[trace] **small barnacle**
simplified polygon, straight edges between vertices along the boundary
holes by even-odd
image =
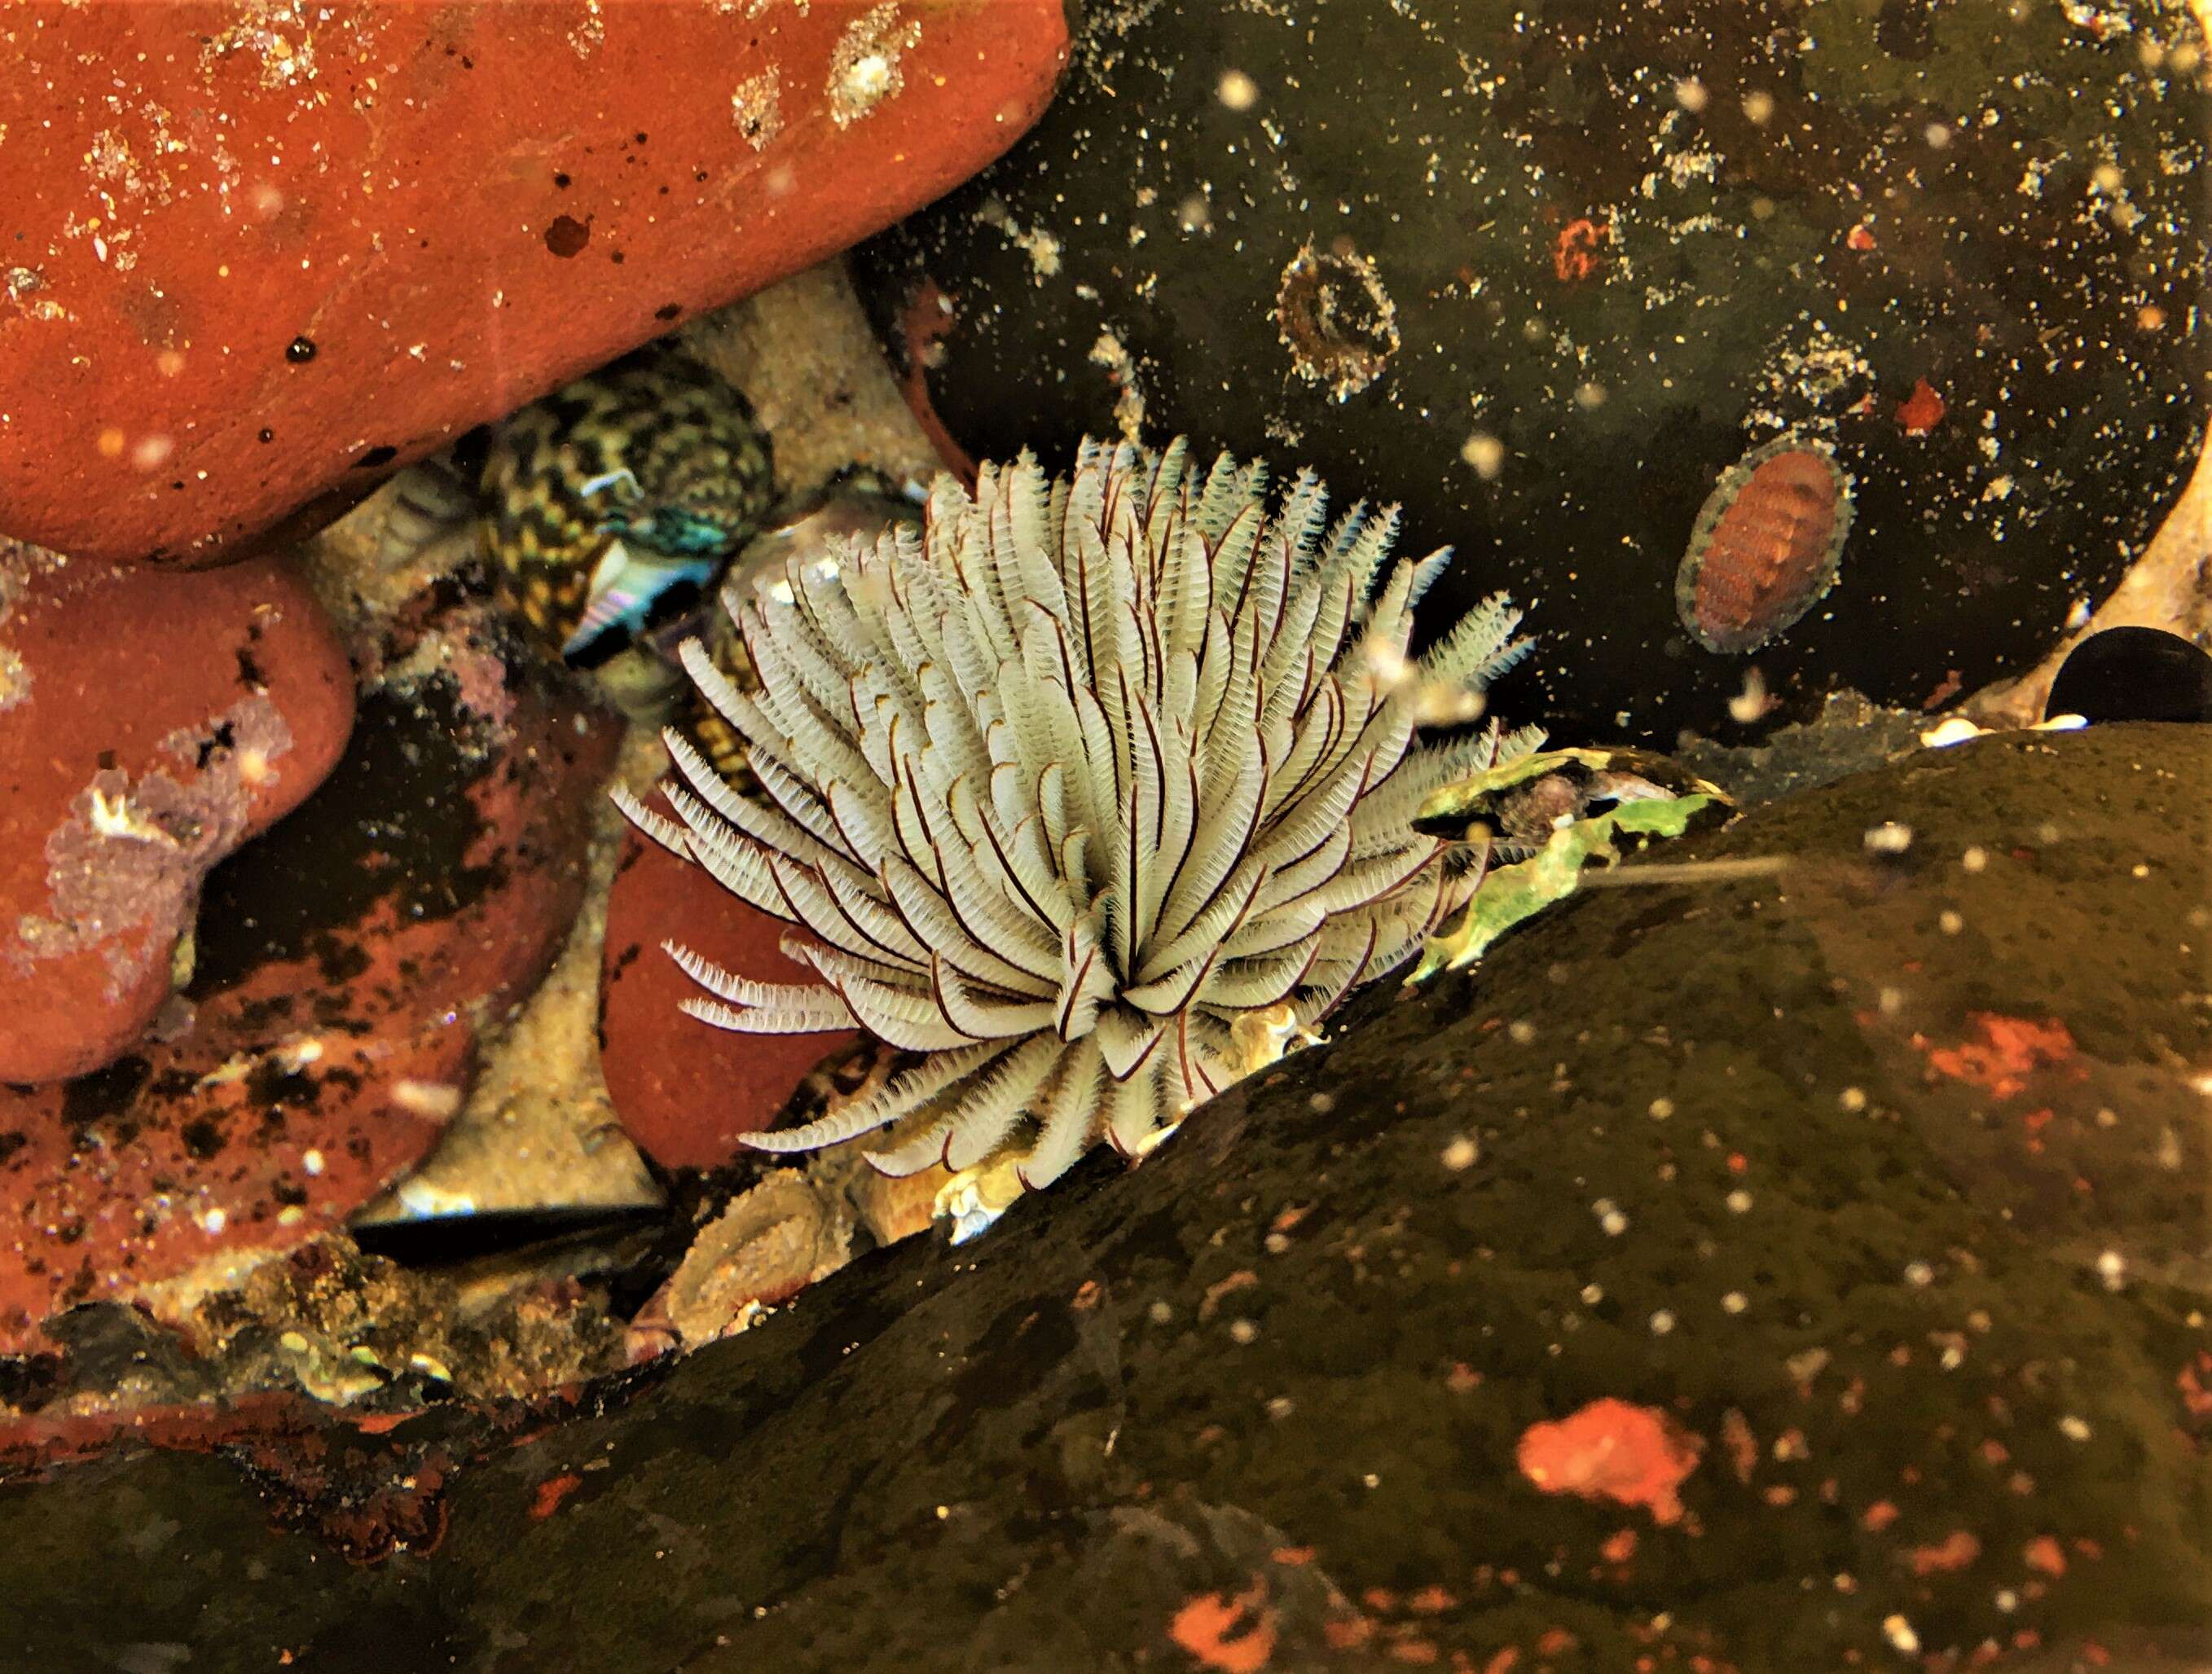
[[[957,1179],[939,1208],[971,1229],[1102,1143],[1140,1157],[1208,1097],[1307,1039],[1352,988],[1397,967],[1474,888],[1463,846],[1411,823],[1432,790],[1534,749],[1539,735],[1487,728],[1417,749],[1425,694],[1442,683],[1480,690],[1520,658],[1516,612],[1493,597],[1389,682],[1371,669],[1405,657],[1414,606],[1449,555],[1386,563],[1397,519],[1359,504],[1329,525],[1321,483],[1303,473],[1271,516],[1261,466],[1085,442],[1073,480],[1048,481],[1032,458],[982,469],[973,498],[946,477],[931,492],[922,525],[848,541],[832,563],[790,561],[724,592],[761,689],[740,690],[696,640],[682,653],[695,682],[738,737],[758,794],[741,792],[681,731],[665,735],[682,780],[669,790],[680,824],[619,797],[637,825],[757,908],[801,928],[784,943],[819,985],[752,982],[672,943],[668,950],[707,992],[684,1007],[706,1022],[745,1033],[805,1033],[860,1027],[922,1061],[817,1122],[748,1140],[769,1151],[801,1151],[889,1130],[872,1161],[892,1176],[943,1164]]]
[[[127,792],[112,797],[100,786],[95,784],[89,791],[88,822],[94,832],[103,837],[157,843],[177,847],[176,838],[136,807]]]
[[[1308,382],[1326,385],[1331,399],[1340,403],[1373,383],[1401,344],[1395,303],[1384,288],[1374,262],[1341,240],[1328,252],[1317,252],[1310,243],[1303,246],[1280,276],[1274,311],[1279,338],[1290,352],[1293,369]]]

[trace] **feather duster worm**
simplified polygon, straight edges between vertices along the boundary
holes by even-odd
[[[623,798],[629,818],[755,907],[802,928],[785,946],[821,975],[820,985],[758,984],[670,946],[705,992],[685,1007],[705,1022],[742,1032],[808,1032],[857,1026],[925,1058],[877,1091],[800,1128],[750,1137],[759,1149],[788,1153],[884,1132],[872,1160],[890,1174],[988,1165],[1033,1188],[1054,1180],[1097,1142],[1141,1155],[1196,1105],[1308,1033],[1353,987],[1398,967],[1472,889],[1474,872],[1410,821],[1437,787],[1534,747],[1539,735],[1488,727],[1431,749],[1412,747],[1425,696],[1440,686],[1479,690],[1519,658],[1518,614],[1493,597],[1415,660],[1407,657],[1413,604],[1449,561],[1449,550],[1385,567],[1396,515],[1357,506],[1328,527],[1322,484],[1304,473],[1270,516],[1261,466],[1223,457],[1200,474],[1179,441],[1163,453],[1085,443],[1072,480],[1048,481],[1031,458],[981,470],[973,497],[940,478],[922,525],[761,576],[724,595],[762,688],[741,691],[693,641],[684,660],[706,697],[742,738],[758,793],[739,795],[680,734],[672,733],[674,822]]]

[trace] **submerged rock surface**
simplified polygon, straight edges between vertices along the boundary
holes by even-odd
[[[1833,784],[1664,852],[1662,860],[1781,858],[1784,870],[1584,892],[1459,977],[1355,1005],[1336,1040],[1230,1092],[1137,1170],[1095,1162],[959,1251],[919,1240],[847,1268],[766,1323],[523,1445],[450,1409],[370,1434],[284,1417],[260,1437],[170,1434],[212,1451],[121,1453],[0,1488],[0,1651],[43,1667],[177,1644],[204,1667],[691,1668],[1443,1668],[2138,1667],[2209,1653],[2204,1442],[2212,1416],[2201,1219],[2206,1149],[2203,866],[2212,732],[2136,725],[1988,738]]]
[[[1340,496],[1403,502],[1411,549],[1454,543],[1461,560],[1430,606],[1439,621],[1500,585],[1530,610],[1540,641],[1524,687],[1499,694],[1508,712],[1546,719],[1565,740],[1721,731],[1750,657],[1796,719],[1832,685],[1914,706],[2015,670],[2110,589],[2175,493],[2204,430],[2206,243],[2204,44],[2184,6],[2021,8],[1994,0],[1586,5],[1574,0],[1319,0],[1292,6],[1129,0],[1096,7],[1065,92],[1030,136],[984,173],[861,249],[863,286],[924,409],[975,458],[1066,457],[1079,435],[1123,426],[1315,469]],[[1707,649],[1676,611],[1678,574],[1723,596],[1759,591],[1770,563],[1817,589],[1844,506],[1821,505],[1806,552],[1776,531],[1731,548],[1751,571],[1731,584],[1696,563],[1699,510],[1732,468],[1784,435],[1802,455],[1832,450],[1852,502],[1836,585],[1793,626],[1764,615]]]

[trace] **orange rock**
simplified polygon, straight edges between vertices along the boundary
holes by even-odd
[[[88,1073],[112,1062],[144,1034],[170,996],[177,943],[193,925],[202,882],[216,864],[301,802],[326,777],[345,745],[354,715],[353,674],[333,628],[305,584],[288,567],[262,560],[212,576],[161,575],[137,567],[66,561],[0,542],[0,1082],[38,1084]]]
[[[481,642],[448,629],[433,676],[413,677],[363,700],[353,741],[325,788],[211,880],[198,919],[197,968],[177,1019],[100,1075],[39,1089],[0,1088],[0,1356],[37,1343],[41,1321],[76,1302],[138,1298],[149,1285],[190,1271],[207,1278],[331,1230],[428,1152],[461,1104],[472,1073],[478,1019],[497,1016],[534,986],[568,931],[582,890],[584,846],[620,733],[542,684],[519,676],[491,717],[466,701]],[[133,585],[201,590],[240,585],[258,565],[240,565],[210,576],[131,572]]]
[[[702,868],[681,860],[634,832],[629,833],[609,902],[600,1020],[604,1075],[617,1112],[629,1137],[664,1168],[715,1167],[739,1155],[741,1136],[769,1127],[811,1070],[859,1038],[854,1031],[801,1034],[749,1034],[717,1028],[678,1009],[703,992],[662,948],[672,938],[732,972],[763,982],[805,982],[815,974],[782,955],[781,939],[793,929],[738,900]],[[648,805],[669,811],[657,794]]]
[[[426,9],[351,0],[311,7],[203,3],[92,7],[29,0],[0,19],[9,234],[0,276],[0,530],[81,555],[204,565],[294,513],[335,511],[395,467],[692,316],[823,259],[941,194],[1006,149],[1043,109],[1068,51],[1062,0],[816,0],[809,6],[461,3]]]

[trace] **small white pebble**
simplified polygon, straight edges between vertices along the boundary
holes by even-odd
[[[1249,1319],[1240,1319],[1232,1322],[1229,1327],[1229,1334],[1233,1341],[1241,1345],[1248,1345],[1255,1340],[1260,1332],[1256,1323]]]
[[[1154,1301],[1147,1310],[1148,1316],[1154,1324],[1165,1325],[1170,1322],[1174,1316],[1174,1309],[1169,1302],[1163,1300]]]
[[[301,1160],[304,1171],[311,1177],[317,1177],[323,1174],[325,1165],[325,1158],[319,1149],[311,1149],[304,1153]]]
[[[1915,834],[1910,825],[1897,822],[1884,822],[1863,832],[1863,845],[1869,853],[1899,856],[1910,850]]]
[[[1924,1261],[1916,1260],[1908,1264],[1904,1270],[1903,1277],[1908,1283],[1917,1288],[1925,1288],[1933,1283],[1934,1272],[1930,1265]]]
[[[1259,88],[1252,77],[1240,70],[1231,69],[1223,73],[1217,84],[1217,96],[1224,106],[1232,111],[1240,112],[1250,109],[1258,98]]]
[[[1732,1213],[1741,1214],[1746,1213],[1753,1207],[1753,1194],[1741,1187],[1729,1192],[1725,1200],[1726,1206]]]
[[[2106,1289],[2117,1292],[2123,1288],[2126,1266],[2125,1259],[2115,1250],[2106,1249],[2096,1259],[2096,1269]]]
[[[1838,1096],[1838,1105],[1845,1113],[1856,1113],[1862,1112],[1867,1107],[1868,1097],[1863,1089],[1856,1086],[1850,1086],[1843,1089]]]
[[[1272,1419],[1279,1421],[1288,1418],[1294,1411],[1294,1402],[1288,1397],[1275,1397],[1266,1404],[1267,1415]]]
[[[1747,1309],[1748,1299],[1742,1291],[1731,1291],[1722,1296],[1721,1304],[1724,1311],[1732,1315],[1741,1314]]]
[[[1668,1119],[1675,1113],[1676,1107],[1671,1099],[1662,1096],[1653,1100],[1649,1107],[1649,1114],[1653,1119],[1662,1120]]]
[[[2148,877],[2150,874],[2150,868],[2147,864],[2138,863],[2130,869],[2130,876],[2139,879]]]
[[[1947,936],[1956,936],[1963,931],[1964,921],[1962,917],[1956,910],[1946,909],[1939,914],[1938,927],[1942,933]]]
[[[2010,1614],[2017,1610],[2019,1604],[2019,1596],[2013,1589],[2004,1588],[1997,1591],[1994,1596],[1993,1602],[1996,1610],[2001,1613]]]
[[[2078,1442],[2086,1441],[2093,1433],[2089,1424],[2077,1416],[2068,1413],[2060,1419],[2058,1427],[2062,1434],[2069,1440]]]
[[[1649,1324],[1651,1332],[1656,1336],[1663,1336],[1672,1332],[1675,1325],[1675,1317],[1670,1310],[1662,1309],[1654,1312],[1650,1318]]]
[[[197,1217],[203,1230],[210,1235],[220,1235],[227,1227],[227,1213],[220,1208],[210,1208]]]
[[[1536,1037],[1537,1030],[1533,1023],[1524,1019],[1516,1019],[1509,1024],[1507,1031],[1509,1036],[1516,1044],[1525,1045],[1533,1041]]]
[[[1449,1142],[1440,1154],[1440,1160],[1446,1168],[1454,1172],[1463,1172],[1475,1164],[1480,1160],[1480,1146],[1473,1137],[1462,1135]]]
[[[1363,1474],[1362,1481],[1364,1485],[1371,1489],[1380,1486],[1380,1476],[1372,1472]]]
[[[1920,1641],[1910,1622],[1902,1614],[1893,1614],[1883,1620],[1882,1627],[1886,1638],[1899,1653],[1909,1656],[1917,1655],[1920,1648]]]
[[[1628,1219],[1610,1199],[1601,1198],[1591,1204],[1592,1211],[1598,1218],[1601,1228],[1608,1236],[1619,1236],[1627,1229]]]
[[[1970,846],[1963,852],[1961,858],[1962,869],[1971,874],[1978,874],[1986,868],[1988,858],[1986,851],[1978,846]]]
[[[1594,1282],[1584,1286],[1580,1293],[1580,1298],[1586,1306],[1595,1307],[1603,1300],[1604,1294],[1602,1287]]]
[[[1324,1091],[1317,1091],[1310,1095],[1308,1101],[1310,1107],[1315,1113],[1327,1115],[1335,1108],[1334,1096]]]

